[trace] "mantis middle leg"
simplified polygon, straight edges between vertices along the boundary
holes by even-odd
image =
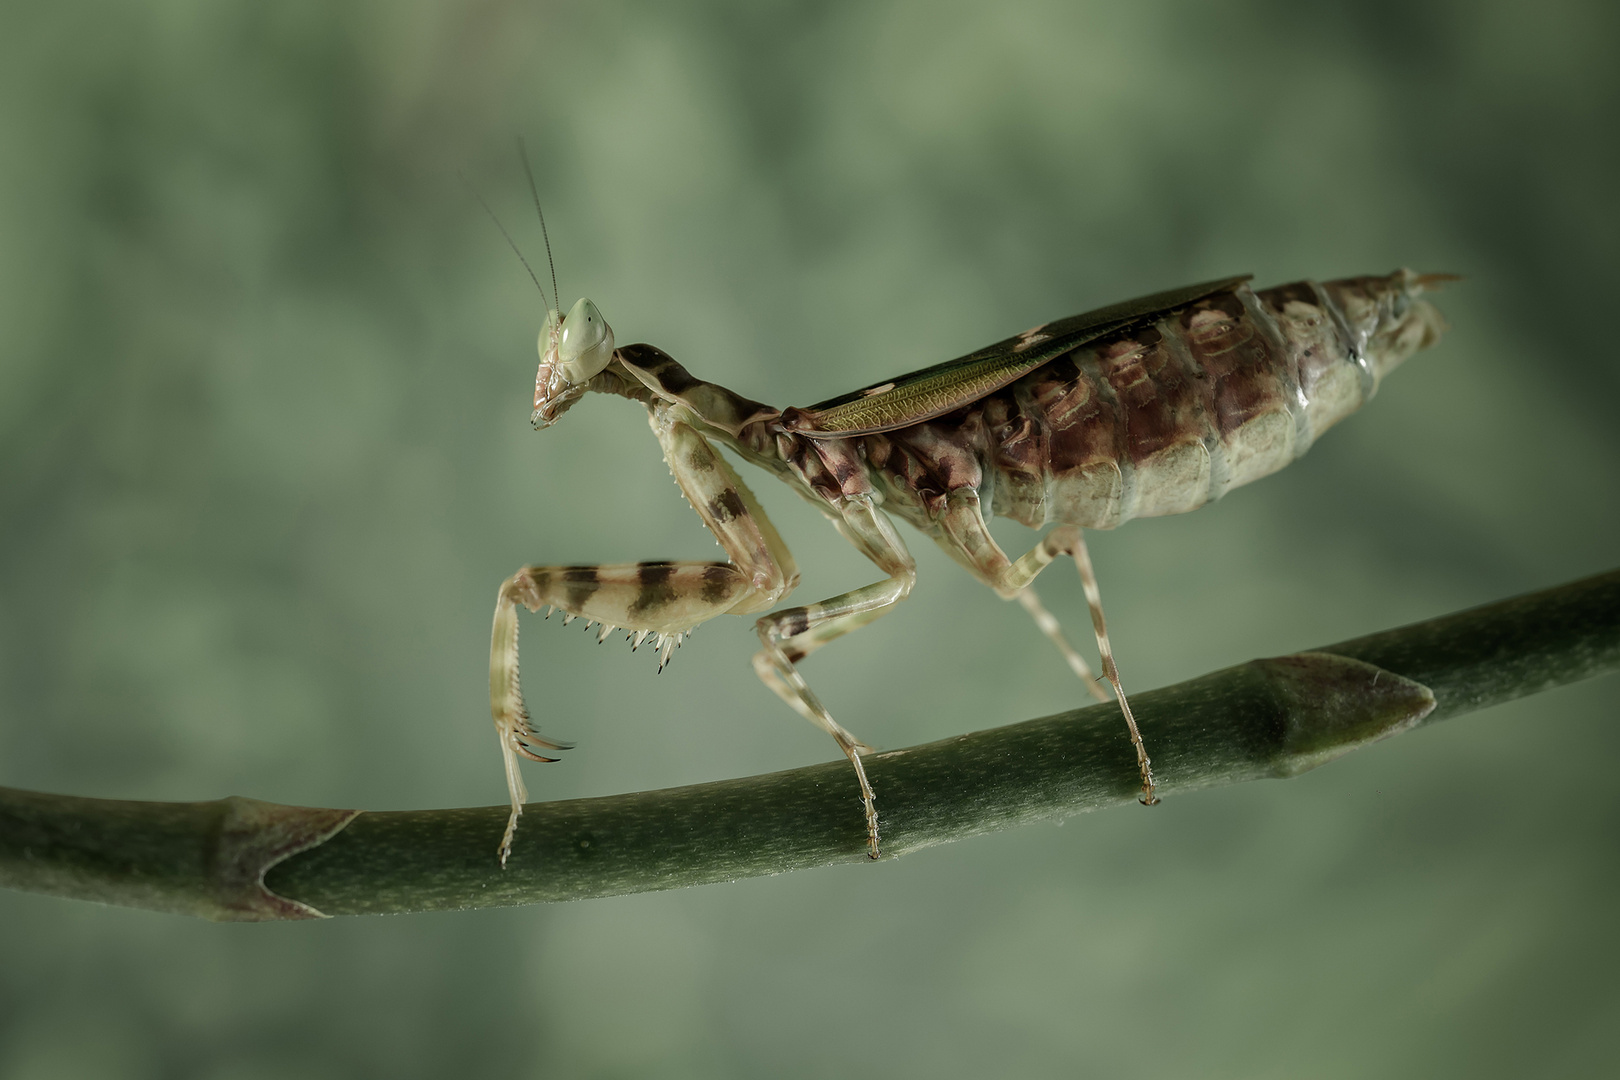
[[[866,819],[869,858],[879,858],[879,831],[874,794],[861,760],[861,754],[872,750],[834,720],[799,672],[795,663],[825,644],[879,618],[908,595],[915,582],[915,563],[890,521],[869,498],[854,498],[842,509],[842,517],[834,522],[842,534],[889,576],[883,580],[811,605],[787,609],[760,619],[755,626],[764,648],[753,657],[754,668],[761,680],[798,713],[832,735],[857,772]]]

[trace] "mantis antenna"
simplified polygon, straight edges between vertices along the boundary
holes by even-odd
[[[460,174],[463,181],[497,227],[528,273],[541,295],[549,310],[556,310],[557,305],[547,298],[543,288],[526,259],[506,229],[481,195],[464,174]],[[555,290],[555,276],[553,267],[553,281]],[[548,240],[547,245],[549,259],[550,253]]]
[[[522,163],[541,225],[553,282],[553,295],[557,298],[560,311],[560,292],[557,285],[554,261],[549,243],[549,237],[535,183],[527,157],[526,148],[520,136],[516,141]]]

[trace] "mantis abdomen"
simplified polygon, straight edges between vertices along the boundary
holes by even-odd
[[[1242,283],[1176,312],[1069,351],[960,412],[884,434],[864,436],[870,469],[891,511],[919,522],[936,516],[930,501],[961,485],[961,471],[978,468],[980,498],[993,512],[1035,527],[1054,522],[1107,530],[1135,518],[1186,512],[1283,467],[1304,453],[1321,432],[1369,400],[1384,375],[1414,352],[1436,340],[1445,324],[1434,306],[1415,296],[1431,279],[1400,270],[1391,276],[1295,283],[1257,292]]]

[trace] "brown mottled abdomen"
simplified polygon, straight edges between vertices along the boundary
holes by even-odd
[[[1057,358],[982,402],[995,512],[1035,527],[1053,521],[1109,529],[1131,518],[1185,512],[1281,468],[1305,452],[1319,433],[1369,399],[1383,374],[1438,335],[1439,315],[1416,295],[1416,276],[1403,271],[1384,278],[1359,278],[1327,283],[1300,282],[1255,293],[1245,285],[1215,294],[1151,323],[1129,329]]]

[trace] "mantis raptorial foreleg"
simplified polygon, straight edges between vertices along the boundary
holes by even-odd
[[[525,567],[503,584],[499,593],[492,637],[490,680],[492,714],[504,756],[512,810],[498,853],[504,867],[527,794],[517,760],[554,761],[535,751],[564,749],[564,745],[541,738],[531,722],[520,687],[516,605],[521,604],[532,611],[548,606],[564,611],[564,622],[579,617],[602,624],[599,641],[618,628],[627,630],[636,646],[655,634],[661,668],[688,631],[718,614],[763,611],[789,592],[799,577],[791,555],[747,488],[694,427],[669,408],[653,408],[650,420],[678,486],[728,555],[729,562],[648,562],[624,565]]]
[[[885,580],[809,605],[787,609],[759,619],[756,628],[764,648],[752,658],[759,678],[801,715],[833,736],[855,769],[859,781],[868,830],[868,856],[879,858],[879,834],[874,795],[860,756],[872,750],[834,720],[796,668],[796,662],[827,643],[877,619],[910,593],[915,581],[915,564],[889,519],[867,499],[855,499],[846,507],[838,528],[862,552],[889,575]]]
[[[953,492],[934,537],[947,552],[1006,599],[1019,598],[1034,617],[1038,626],[1058,647],[1093,693],[1097,693],[1096,681],[1064,637],[1056,620],[1035,598],[1029,587],[1037,575],[1061,555],[1070,554],[1076,563],[1088,605],[1105,678],[1112,687],[1126,721],[1142,778],[1142,802],[1150,806],[1158,802],[1150,761],[1128,701],[1121,686],[1108,635],[1097,583],[1080,528],[1069,524],[1055,528],[1017,561],[1010,560],[991,536],[983,518],[976,492]]]

